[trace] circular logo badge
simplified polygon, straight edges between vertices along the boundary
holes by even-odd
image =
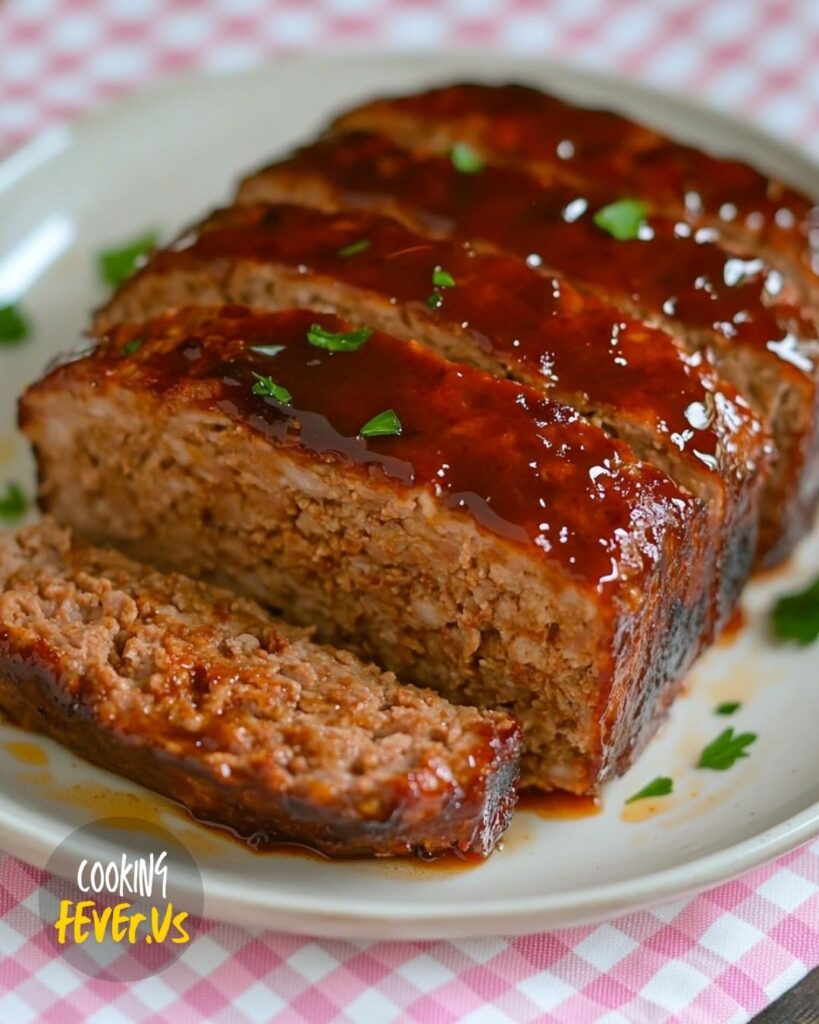
[[[192,855],[176,837],[158,825],[138,818],[112,817],[91,822],[72,832],[55,850],[45,867],[50,876],[40,892],[39,909],[55,951],[74,967],[92,978],[106,981],[133,982],[159,972],[176,960],[192,943],[204,901],[201,874]]]

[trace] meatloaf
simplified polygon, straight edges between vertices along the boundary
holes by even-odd
[[[17,533],[0,535],[0,708],[16,722],[54,737],[80,756],[180,801],[199,818],[227,826],[256,843],[295,841],[334,855],[438,854],[448,850],[485,856],[505,831],[513,803],[520,733],[507,714],[451,705],[434,693],[408,686],[346,652],[316,645],[305,632],[277,621],[252,602],[180,576],[163,575],[112,552],[85,546],[50,520]]]
[[[623,196],[597,182],[580,189],[560,181],[544,181],[533,169],[490,163],[475,173],[459,171],[448,155],[433,155],[404,147],[384,133],[355,131],[330,135],[246,179],[239,190],[240,203],[296,201],[331,211],[367,210],[389,215],[426,236],[457,240],[483,252],[502,253],[527,263],[549,278],[557,274],[636,317],[666,328],[686,355],[706,356],[764,419],[776,443],[776,462],[766,484],[760,528],[760,562],[770,565],[782,559],[810,527],[819,496],[819,417],[817,317],[814,303],[804,301],[799,281],[768,265],[759,250],[742,248],[711,226],[698,228],[659,213],[649,217],[634,238],[615,238],[595,223],[595,215]]]
[[[239,303],[272,311],[296,308],[338,312],[352,321],[424,343],[447,358],[477,366],[495,375],[522,381],[577,410],[586,419],[628,442],[638,457],[657,466],[689,492],[703,499],[710,511],[719,592],[714,603],[714,633],[730,615],[750,569],[756,544],[761,491],[770,469],[769,438],[747,403],[706,361],[683,354],[665,334],[574,288],[566,279],[544,277],[519,260],[478,252],[455,242],[424,237],[387,218],[351,211],[333,215],[303,206],[239,206],[219,212],[152,257],[146,266],[116,293],[97,318],[98,331],[119,323],[136,322],[187,304]],[[432,281],[446,268],[448,287],[435,290]]]
[[[298,623],[315,624],[320,640],[351,645],[408,681],[430,686],[456,703],[506,709],[521,723],[524,736],[521,782],[585,793],[628,764],[676,693],[682,674],[702,647],[715,590],[711,518],[705,504],[578,413],[526,384],[447,360],[423,345],[360,329],[334,316],[299,310],[267,314],[229,307],[187,310],[109,329],[90,352],[56,368],[22,398],[21,421],[39,456],[42,505],[89,539],[113,544],[159,565],[234,586]]]
[[[798,279],[806,292],[819,297],[819,241],[815,230],[819,225],[815,200],[737,160],[710,154],[670,139],[654,129],[607,110],[585,108],[523,85],[490,86],[465,82],[413,95],[382,99],[352,109],[334,120],[331,131],[376,131],[412,148],[434,154],[449,153],[455,145],[468,145],[480,159],[534,171],[542,180],[560,182],[582,190],[603,181],[621,195],[640,197],[652,213],[691,224],[714,228],[727,240],[762,253],[766,260]]]

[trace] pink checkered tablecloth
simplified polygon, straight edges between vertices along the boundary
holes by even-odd
[[[741,1024],[819,964],[819,841],[705,895],[608,923],[514,939],[411,943],[315,940],[206,923],[189,951],[162,974],[128,986],[92,981],[55,958],[36,910],[40,873],[9,857],[0,859],[0,1024],[157,1021],[186,1022],[389,1022],[500,1024],[529,1021],[612,1024]],[[277,53],[324,48],[422,49],[473,46],[530,54],[557,55],[590,65],[615,69],[707,98],[711,103],[739,112],[819,153],[819,2],[812,0],[618,0],[336,0],[220,0],[210,3],[193,0],[0,0],[0,154],[49,125],[138,87],[186,69],[233,69],[249,66]]]

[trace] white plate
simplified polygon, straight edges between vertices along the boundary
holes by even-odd
[[[819,536],[812,538],[786,570],[747,592],[748,627],[732,645],[716,649],[699,666],[667,725],[627,777],[606,787],[604,812],[581,820],[553,821],[519,813],[503,850],[480,868],[460,872],[376,863],[331,864],[295,857],[253,854],[189,821],[158,798],[80,762],[50,742],[36,739],[46,765],[22,764],[28,738],[10,728],[0,728],[0,838],[6,849],[40,866],[71,829],[93,817],[124,809],[160,816],[190,846],[203,870],[207,915],[248,925],[334,936],[442,937],[523,932],[597,919],[681,896],[731,877],[819,833],[819,686],[819,646],[805,650],[776,649],[765,638],[765,614],[775,594],[809,579],[819,568]],[[14,398],[56,352],[74,345],[92,306],[103,297],[95,272],[95,253],[155,226],[167,234],[226,197],[238,173],[315,131],[334,108],[366,95],[461,78],[526,79],[584,100],[614,105],[706,146],[746,156],[819,196],[819,170],[807,157],[742,124],[635,85],[541,63],[462,57],[289,59],[243,76],[190,80],[134,99],[70,128],[47,134],[0,165],[0,306],[21,291],[36,323],[36,338],[21,347],[0,351],[0,479],[30,479],[24,442],[13,431]],[[760,734],[750,758],[724,774],[692,768],[700,749],[728,723]],[[675,776],[677,790],[664,812],[633,823],[622,819],[625,798],[660,773]],[[730,721],[713,715],[715,703],[735,698],[745,703]]]

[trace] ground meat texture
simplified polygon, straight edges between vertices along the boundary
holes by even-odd
[[[737,247],[711,227],[696,228],[656,214],[637,239],[616,240],[594,223],[594,213],[623,194],[556,182],[544,183],[535,173],[517,167],[489,164],[476,174],[459,173],[448,155],[427,155],[404,148],[387,136],[366,131],[327,136],[244,180],[238,194],[239,203],[298,202],[330,211],[366,210],[392,216],[419,233],[468,243],[478,251],[498,253],[525,260],[546,276],[557,274],[632,315],[667,329],[685,354],[712,358],[718,370],[766,421],[776,444],[776,461],[766,484],[760,527],[759,561],[768,566],[784,558],[811,526],[819,497],[819,412],[817,314],[814,302],[804,301],[799,283],[767,265],[757,251]]]
[[[604,181],[614,194],[639,198],[651,212],[699,227],[712,227],[725,239],[762,254],[768,262],[792,276],[804,294],[819,297],[819,249],[816,242],[816,200],[738,160],[715,156],[667,138],[658,131],[610,111],[585,108],[523,85],[490,86],[465,82],[412,95],[378,100],[355,108],[335,119],[332,132],[377,131],[417,151],[448,155],[455,145],[468,145],[479,159],[532,171],[544,182],[560,182],[582,190]]]
[[[329,315],[300,311],[264,315],[229,307],[215,311],[193,309],[110,330],[94,351],[56,368],[21,400],[21,422],[39,456],[42,505],[91,540],[112,543],[159,565],[229,584],[275,608],[296,623],[315,624],[319,639],[353,647],[409,681],[430,686],[456,703],[507,709],[520,721],[524,736],[522,783],[587,792],[627,765],[651,734],[703,642],[714,586],[709,515],[704,503],[634,456],[627,446],[526,385],[447,361],[419,344],[375,332],[355,351],[331,352],[309,343],[307,336],[313,322],[334,333],[354,326]],[[361,437],[363,424],[391,408],[401,421],[399,435]]]
[[[163,575],[107,550],[89,547],[72,539],[70,532],[49,521],[0,538],[0,709],[22,726],[49,734],[79,755],[181,802],[200,818],[229,827],[257,842],[286,840],[303,843],[329,854],[347,856],[457,853],[486,856],[505,831],[511,813],[520,742],[518,728],[507,714],[453,706],[433,692],[405,685],[349,653],[312,643],[307,632],[285,625],[248,600],[178,575]]]
[[[577,410],[584,418],[625,441],[640,458],[660,468],[686,490],[706,501],[711,515],[716,585],[712,633],[717,633],[730,617],[752,564],[756,543],[762,490],[770,472],[771,452],[768,434],[743,398],[710,366],[707,359],[683,354],[667,334],[579,291],[561,277],[546,278],[520,260],[475,252],[469,245],[417,235],[395,220],[351,210],[334,215],[306,207],[259,205],[221,210],[152,258],[97,315],[97,329],[142,320],[173,308],[230,302],[273,311],[296,307],[337,312],[358,323],[422,342],[451,360],[472,364],[498,376],[523,381]],[[453,284],[433,288],[436,270],[445,270]]]

